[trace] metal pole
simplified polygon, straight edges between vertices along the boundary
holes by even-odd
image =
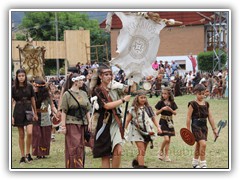
[[[56,43],[58,40],[58,23],[57,16],[57,12],[55,12],[55,25],[56,39]],[[56,60],[57,74],[58,79],[59,77],[59,60],[57,56]],[[57,55],[58,53],[58,47],[57,49]]]
[[[20,68],[22,68],[22,67],[21,54],[19,45],[18,44],[19,49],[18,47],[19,51],[19,56],[20,64]]]
[[[108,54],[108,45],[106,41],[105,42],[106,54],[107,63],[109,61]]]
[[[221,42],[222,38],[221,40],[222,36],[222,12],[220,12],[220,16],[218,31],[219,35],[218,39],[219,37],[218,41],[219,39],[218,44],[218,58],[219,56],[218,63],[218,70],[221,70],[221,58],[222,60],[221,56],[222,52],[220,51],[222,50],[221,46]]]

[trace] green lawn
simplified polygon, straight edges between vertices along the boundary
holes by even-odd
[[[145,164],[150,168],[191,168],[191,161],[193,156],[194,146],[189,146],[183,142],[180,136],[179,132],[182,127],[186,127],[186,120],[187,106],[188,102],[195,99],[195,96],[191,95],[184,95],[186,96],[176,97],[175,100],[178,106],[177,114],[174,118],[175,128],[176,132],[176,136],[172,138],[172,141],[170,147],[170,157],[173,162],[165,162],[158,160],[157,155],[159,150],[159,146],[164,138],[158,136],[154,141],[154,148],[152,149],[148,148],[145,157]],[[30,164],[25,164],[22,166],[19,165],[20,155],[20,151],[18,145],[18,135],[17,128],[12,128],[12,137],[11,160],[12,164],[11,165],[12,169],[17,168],[65,168],[64,151],[64,135],[60,134],[56,134],[56,141],[51,144],[51,150],[50,155],[48,158],[40,160],[35,160]],[[213,133],[212,132],[211,127],[209,127],[209,132],[208,136],[206,157],[208,168],[229,168],[229,126],[227,125],[221,132],[217,142],[214,143]],[[223,99],[219,100],[208,100],[216,125],[220,119],[227,120],[229,116],[228,103],[228,99]],[[123,151],[122,162],[121,164],[122,168],[131,168],[131,161],[135,158],[137,154],[137,150],[134,144],[126,142],[123,147]],[[90,148],[86,147],[86,159],[85,168],[99,168],[101,165],[101,159],[93,159]],[[159,96],[157,99],[154,95],[153,98],[148,98],[149,102],[154,109],[155,104],[159,101]],[[156,118],[159,119],[159,116]]]

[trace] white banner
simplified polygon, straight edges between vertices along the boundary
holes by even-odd
[[[145,19],[145,17],[136,15],[131,13],[125,14],[121,12],[114,12],[119,17],[122,22],[123,26],[118,37],[117,42],[117,52],[119,53],[117,57],[111,60],[111,64],[123,69],[127,77],[133,77],[133,81],[138,82],[144,77],[152,75],[156,77],[156,71],[152,69],[151,63],[156,60],[156,56],[159,48],[160,42],[160,31],[166,26],[165,22],[161,21],[157,23],[149,19]],[[113,14],[109,13],[108,18],[112,15]],[[107,24],[110,22],[107,20]]]

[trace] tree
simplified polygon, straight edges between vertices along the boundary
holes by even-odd
[[[203,52],[199,53],[197,57],[198,65],[198,69],[202,71],[213,71],[214,69],[214,68],[218,62],[218,60],[213,60],[214,54],[214,52],[213,51],[209,51],[207,52]],[[227,60],[227,56],[225,52],[220,52],[222,53],[221,58],[221,67],[222,69],[225,65]],[[218,50],[216,52],[218,55]]]
[[[81,28],[85,29],[90,30],[90,41],[91,45],[102,45],[106,42],[109,42],[110,36],[101,29],[100,28],[97,20],[90,20],[87,13],[80,12],[57,12],[58,21],[57,19],[58,27],[58,39],[62,41],[64,38],[64,30],[78,30]],[[29,35],[32,39],[38,41],[56,41],[55,22],[56,24],[55,17],[55,12],[25,12],[25,15],[18,29],[26,30],[26,35],[24,36],[17,35],[18,40],[26,40]],[[100,50],[99,59],[106,59],[106,55],[105,51]],[[108,48],[110,48],[110,43],[108,43]]]

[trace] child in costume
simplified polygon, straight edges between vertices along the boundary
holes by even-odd
[[[208,132],[207,122],[207,118],[212,128],[215,138],[218,136],[217,130],[211,112],[209,108],[209,103],[205,101],[204,102],[205,92],[205,86],[201,84],[197,84],[194,89],[194,93],[196,94],[196,100],[188,102],[187,124],[187,129],[191,130],[190,129],[190,123],[191,125],[192,132],[195,138],[196,143],[195,147],[194,156],[192,163],[193,168],[207,168],[207,164],[205,156],[206,156],[206,144]],[[200,164],[199,161],[199,157],[200,159]]]
[[[50,115],[48,109],[49,105],[51,108],[51,112],[56,115],[57,111],[57,110],[53,103],[53,102],[50,96],[49,91],[44,80],[38,79],[36,79],[34,83],[33,82],[35,92],[36,106],[37,110],[38,120],[33,123],[32,140],[32,155],[37,157],[37,159],[39,159],[44,158],[50,154],[50,148],[52,125],[52,123],[50,119]]]
[[[148,144],[153,141],[153,138],[155,134],[154,132],[153,123],[157,128],[158,134],[162,133],[162,132],[158,123],[155,118],[155,115],[152,109],[147,100],[146,93],[145,95],[144,91],[140,91],[133,101],[132,106],[129,111],[126,121],[126,127],[125,125],[126,129],[130,123],[128,135],[127,140],[135,143],[138,149],[138,154],[136,159],[134,159],[132,164],[134,168],[147,168],[144,164],[144,158]],[[151,149],[153,147],[152,143],[151,145]]]
[[[161,145],[160,150],[158,157],[161,160],[163,160],[167,162],[170,162],[171,160],[169,157],[169,148],[172,136],[175,136],[175,132],[172,115],[176,115],[176,109],[178,108],[175,102],[174,103],[174,99],[171,88],[167,87],[165,87],[164,89],[163,87],[161,99],[155,106],[156,110],[156,115],[162,114],[161,115],[159,123],[161,127],[162,133],[159,135],[164,137],[164,140]],[[164,155],[164,151],[165,149],[165,153]]]

